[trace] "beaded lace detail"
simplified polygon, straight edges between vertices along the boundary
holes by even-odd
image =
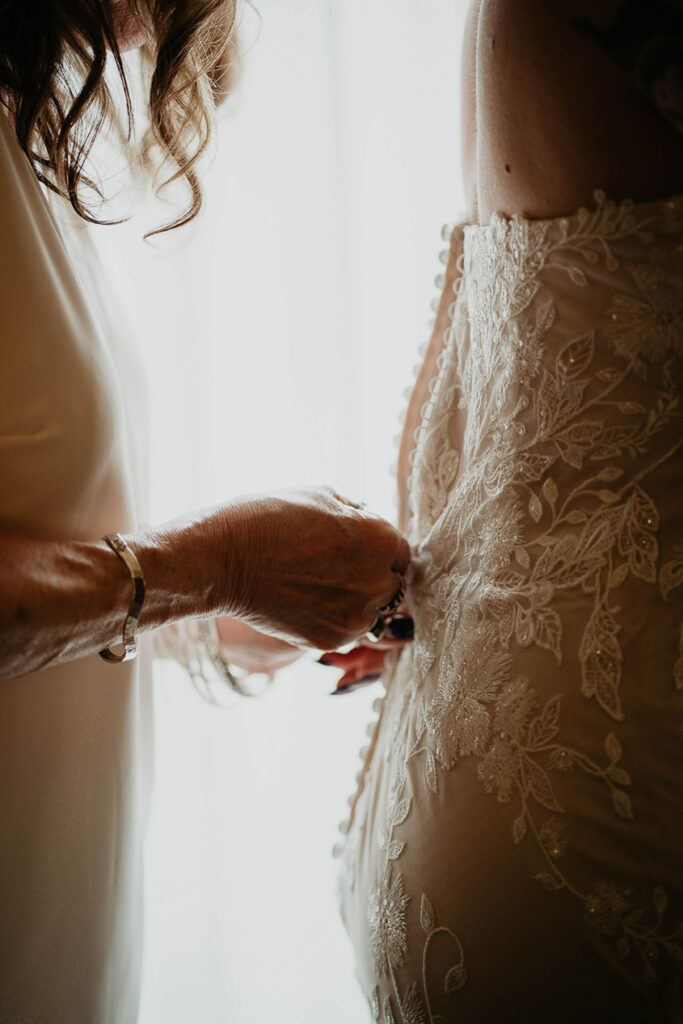
[[[666,487],[681,480],[680,394],[683,353],[683,198],[661,203],[615,205],[596,192],[596,209],[567,218],[534,222],[496,217],[488,227],[466,227],[455,301],[417,439],[410,488],[411,537],[419,572],[413,588],[416,640],[391,679],[378,744],[387,784],[385,821],[373,840],[381,850],[367,908],[370,951],[378,986],[369,995],[376,1022],[439,1022],[430,997],[436,986],[454,996],[467,982],[467,954],[451,921],[437,922],[435,895],[417,890],[401,868],[417,803],[410,778],[419,769],[428,791],[438,797],[450,772],[472,758],[482,790],[501,805],[513,847],[524,849],[540,886],[572,895],[586,921],[645,982],[655,982],[660,961],[683,958],[683,926],[665,886],[654,877],[648,889],[602,875],[572,850],[573,786],[590,787],[591,798],[613,814],[622,842],[649,793],[632,774],[639,757],[619,739],[638,680],[629,680],[624,648],[641,627],[641,607],[661,617],[666,653],[670,691],[683,688],[683,546],[679,519],[661,504]],[[348,888],[358,884],[357,848],[378,766],[371,761],[355,811],[346,856]],[[432,977],[430,950],[436,936],[452,948],[451,964],[443,977]],[[585,742],[571,719],[578,702],[589,708],[590,742]],[[405,983],[400,974],[407,962],[421,961],[420,975]],[[418,954],[407,921],[419,916],[422,950]]]

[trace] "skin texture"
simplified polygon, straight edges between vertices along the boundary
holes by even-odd
[[[591,206],[594,190],[601,188],[613,199],[647,200],[672,194],[683,187],[683,142],[630,78],[593,42],[576,29],[572,13],[584,14],[591,4],[550,4],[542,0],[482,0],[476,20],[471,19],[466,47],[475,54],[475,114],[467,110],[468,121],[474,121],[476,155],[464,169],[469,201],[480,223],[488,223],[493,212],[537,218],[554,217],[572,213],[579,205]],[[609,17],[608,4],[596,4],[597,19]],[[477,170],[470,170],[474,158]]]
[[[389,523],[353,505],[326,489],[247,497],[179,519],[157,529],[124,538],[137,556],[147,580],[147,593],[139,625],[145,631],[188,617],[221,614],[237,617],[288,642],[321,649],[342,646],[366,631],[376,618],[378,608],[390,601],[399,586],[397,572],[404,572],[409,562],[409,546]],[[63,543],[2,534],[0,538],[0,677],[11,678],[90,654],[118,642],[131,596],[131,581],[121,560],[103,543]]]
[[[142,26],[131,10],[129,0],[111,0],[111,8],[114,24],[116,39],[120,52],[127,52],[141,47],[145,40],[145,33]]]

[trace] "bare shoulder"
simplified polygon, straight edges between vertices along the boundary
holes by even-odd
[[[683,190],[683,140],[628,76],[591,38],[577,27],[577,18],[588,8],[609,20],[610,10],[619,6],[618,0],[559,0],[481,0],[476,33],[476,76],[477,198],[481,222],[486,222],[495,211],[532,217],[558,216],[591,203],[593,192],[599,187],[615,198],[651,199]]]

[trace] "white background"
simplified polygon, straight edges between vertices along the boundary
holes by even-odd
[[[258,12],[242,7],[240,32],[243,68],[239,86],[223,112],[212,164],[205,173],[206,209],[196,225],[152,245],[141,243],[141,222],[95,231],[103,257],[122,292],[121,307],[132,320],[149,370],[151,414],[151,520],[157,521],[237,493],[301,483],[329,483],[392,518],[394,439],[419,347],[428,337],[442,223],[456,219],[464,209],[459,168],[461,43],[467,4],[461,0],[259,0]],[[368,1009],[354,979],[352,954],[337,914],[332,848],[358,766],[357,755],[379,686],[340,698],[328,697],[335,674],[307,660],[286,671],[265,697],[216,709],[201,701],[175,665],[158,666],[155,783],[147,856],[146,956],[141,1024],[321,1024],[366,1022]]]

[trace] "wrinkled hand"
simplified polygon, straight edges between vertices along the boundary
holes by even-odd
[[[401,573],[407,571],[410,555],[409,545],[388,522],[352,504],[329,489],[285,491],[269,496],[249,496],[226,505],[222,520],[218,512],[216,525],[223,530],[223,563],[225,567],[224,611],[244,619],[260,630],[286,640],[324,650],[338,648],[364,634],[376,620],[380,608],[388,604],[398,591]]]
[[[260,674],[271,675],[302,657],[303,651],[299,648],[275,637],[268,636],[254,629],[243,621],[226,616],[221,616],[216,621],[216,629],[221,648],[221,652],[226,661],[249,674]]]

